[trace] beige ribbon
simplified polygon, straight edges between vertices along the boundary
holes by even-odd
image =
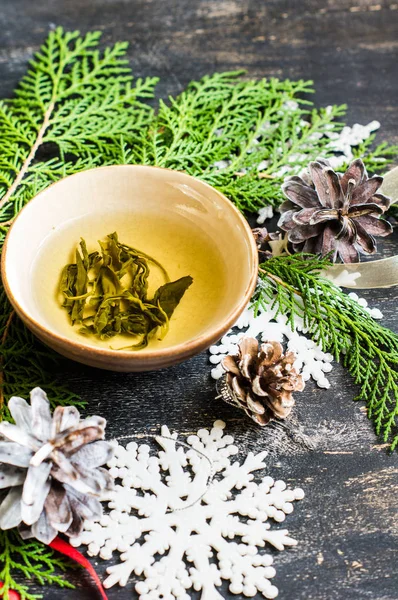
[[[338,285],[348,288],[362,289],[381,288],[389,288],[398,285],[398,254],[391,257],[369,262],[350,264],[340,264],[330,267],[323,275]],[[398,203],[398,167],[397,166],[385,175],[380,192],[391,198],[392,203]]]

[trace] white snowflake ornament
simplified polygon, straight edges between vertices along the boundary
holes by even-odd
[[[277,598],[278,590],[269,580],[275,576],[272,556],[257,550],[268,544],[280,550],[298,543],[288,535],[287,529],[271,529],[269,519],[281,523],[293,510],[293,502],[304,497],[302,489],[288,489],[285,483],[265,476],[259,483],[255,483],[253,472],[264,468],[266,452],[249,453],[243,463],[229,459],[239,451],[230,435],[224,435],[225,422],[217,421],[211,430],[202,429],[182,442],[163,425],[160,436],[153,436],[163,449],[157,456],[151,455],[149,445],[130,443],[125,447],[115,443],[115,455],[109,464],[111,474],[122,481],[107,497],[111,511],[99,521],[87,523],[81,537],[73,541],[73,545],[88,544],[88,555],[110,559],[116,550],[120,553],[121,562],[107,569],[108,576],[103,585],[108,588],[116,584],[125,585],[132,573],[144,578],[134,586],[142,600],[189,600],[188,590],[202,591],[202,600],[218,600],[222,597],[217,589],[224,580],[228,580],[230,593],[251,597],[260,592],[267,599]]]

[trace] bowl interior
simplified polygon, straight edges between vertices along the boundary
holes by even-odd
[[[80,334],[77,327],[71,327],[67,313],[61,308],[57,291],[62,268],[66,263],[75,262],[74,251],[81,237],[85,238],[89,252],[100,248],[96,241],[117,230],[120,240],[158,259],[168,269],[171,280],[187,275],[193,276],[193,283],[184,296],[171,319],[169,332],[162,341],[154,339],[140,355],[174,347],[204,336],[233,317],[252,284],[255,270],[253,244],[248,227],[241,215],[224,197],[211,187],[182,173],[145,166],[114,166],[86,171],[60,181],[39,194],[25,207],[12,227],[7,240],[3,270],[11,300],[22,317],[60,339],[106,351],[119,346],[108,341],[101,342]],[[154,291],[162,282],[155,271],[150,283]]]

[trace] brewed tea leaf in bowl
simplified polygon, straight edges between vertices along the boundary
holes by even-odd
[[[105,242],[99,242],[101,253],[95,252],[88,254],[86,242],[82,237],[75,254],[76,262],[65,265],[61,274],[59,288],[62,298],[62,306],[69,314],[71,326],[80,325],[80,333],[95,336],[102,340],[106,340],[122,334],[139,339],[134,343],[121,349],[141,350],[147,346],[151,338],[157,335],[160,340],[167,334],[169,327],[169,320],[186,292],[193,282],[193,278],[188,275],[171,282],[165,268],[154,258],[119,241],[117,233],[109,233]],[[148,279],[150,275],[150,263],[158,267],[166,282],[156,290],[151,299],[148,294]]]

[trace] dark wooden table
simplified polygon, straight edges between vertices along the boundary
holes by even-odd
[[[255,451],[269,447],[268,473],[305,489],[307,495],[286,522],[291,534],[299,540],[299,546],[275,556],[280,598],[292,600],[398,600],[398,454],[388,455],[382,443],[378,441],[361,405],[351,402],[356,390],[348,375],[337,365],[331,373],[332,389],[322,391],[310,382],[298,402],[296,417],[315,448],[311,451],[294,445],[289,438],[279,437],[275,446],[274,433],[257,429],[237,411],[215,400],[214,382],[211,376],[206,352],[180,366],[155,373],[119,375],[66,363],[63,374],[72,388],[89,401],[87,410],[109,418],[108,435],[117,436],[131,432],[157,431],[163,422],[183,433],[210,426],[217,417],[226,420],[240,447]],[[93,0],[46,0],[0,0],[0,58],[1,96],[8,96],[25,70],[26,64],[55,23],[68,29],[103,30],[103,43],[126,40],[130,41],[129,57],[136,76],[156,75],[162,78],[157,91],[162,96],[179,93],[190,80],[215,71],[245,68],[252,77],[270,76],[314,79],[316,104],[348,103],[348,123],[378,120],[383,124],[378,138],[398,142],[398,4],[392,0]],[[397,331],[396,314],[397,289],[362,294],[384,312],[384,324]],[[81,576],[71,575],[78,588],[73,592],[50,587],[44,591],[44,599],[94,599],[95,592]],[[126,588],[112,588],[108,598],[122,600],[136,596],[131,581]],[[96,568],[102,573],[106,565],[100,561]]]

